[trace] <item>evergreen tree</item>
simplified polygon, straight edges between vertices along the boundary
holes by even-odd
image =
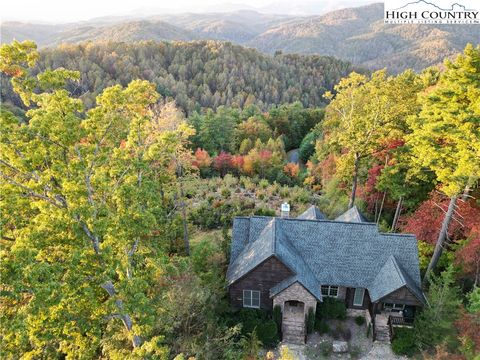
[[[414,328],[417,344],[420,349],[431,349],[440,344],[446,342],[448,346],[454,349],[457,344],[456,333],[454,322],[458,317],[460,309],[461,301],[459,288],[455,284],[455,274],[453,266],[450,266],[438,276],[433,276],[429,279],[430,283],[430,287],[427,297],[428,303],[421,313],[415,318]]]

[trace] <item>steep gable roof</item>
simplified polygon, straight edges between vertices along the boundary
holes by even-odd
[[[270,220],[260,233],[257,238],[247,244],[234,261],[230,265],[227,272],[227,278],[230,284],[234,282],[253,269],[274,254],[275,234],[275,219],[271,218]]]
[[[306,288],[317,300],[322,301],[322,297],[320,289],[316,281],[312,282],[311,279],[305,278],[300,275],[294,275],[287,278],[281,282],[270,289],[270,297],[272,297],[289,287],[293,284],[297,282]]]
[[[250,231],[250,235],[253,236],[252,241],[247,244],[230,265],[227,272],[227,279],[230,285],[239,279],[271,256],[275,256],[285,265],[299,276],[298,281],[317,298],[321,300],[321,294],[318,294],[318,284],[313,273],[302,257],[287,239],[282,238],[282,234],[278,234],[278,225],[281,219],[277,218],[252,217],[250,224],[256,226],[269,220],[258,236],[256,236],[257,230]]]
[[[383,234],[379,232],[375,223],[279,218],[255,217],[237,218],[234,222],[232,245],[232,258],[227,274],[228,284],[233,283],[271,256],[275,256],[296,274],[295,276],[270,290],[274,293],[284,286],[288,287],[293,281],[298,281],[314,295],[318,293],[320,284],[367,288],[372,293],[373,299],[378,299],[402,286],[407,286],[423,303],[424,299],[420,286],[420,275],[417,243],[414,235],[396,234]],[[246,228],[247,220],[250,227]]]
[[[415,295],[420,302],[425,303],[425,298],[422,292],[418,288],[415,282],[402,268],[398,263],[395,256],[391,255],[380,270],[378,274],[375,278],[369,291],[370,297],[372,301],[377,301],[387,295],[405,286]]]
[[[335,218],[335,221],[354,222],[368,222],[368,221],[359,210],[355,204],[353,207],[347,210],[347,211]]]
[[[326,217],[316,206],[312,205],[305,211],[296,218],[300,219],[319,220],[327,219],[326,218]]]

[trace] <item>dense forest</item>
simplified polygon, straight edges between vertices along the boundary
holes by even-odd
[[[480,103],[480,46],[468,45],[454,61],[446,60],[443,67],[391,75],[385,70],[368,73],[350,72],[349,65],[327,58],[291,56],[264,57],[256,52],[216,42],[168,44],[84,44],[38,52],[33,42],[16,42],[0,47],[0,69],[4,82],[9,81],[27,113],[2,105],[0,148],[1,204],[1,232],[0,355],[5,358],[112,359],[273,359],[272,352],[260,356],[260,348],[271,349],[279,343],[275,314],[231,309],[226,298],[225,273],[229,255],[232,219],[238,215],[276,215],[282,201],[290,202],[294,216],[313,203],[332,219],[354,203],[384,231],[413,233],[417,236],[427,305],[415,320],[414,327],[398,333],[391,343],[394,353],[428,359],[476,359],[480,351]],[[243,99],[226,96],[213,103],[201,97],[207,87],[218,88],[221,77],[226,90],[231,85]],[[337,70],[327,77],[317,64],[326,61]],[[154,69],[150,73],[133,61],[141,58]],[[233,85],[238,79],[251,79],[251,88]],[[175,91],[175,86],[191,82],[198,85]],[[279,355],[282,360],[293,359],[286,349]],[[228,71],[250,76],[231,78]],[[173,82],[160,84],[157,80],[171,77]],[[264,76],[251,76],[258,69]],[[81,86],[93,83],[91,90]],[[265,75],[276,73],[279,79]]]
[[[177,105],[188,113],[203,108],[215,109],[221,105],[243,107],[254,104],[264,110],[275,104],[292,103],[299,100],[306,107],[320,106],[325,103],[322,96],[325,91],[333,89],[333,85],[352,70],[351,64],[329,57],[290,55],[271,56],[262,54],[257,51],[226,43],[210,41],[198,42],[148,42],[128,44],[124,43],[88,43],[80,45],[63,45],[57,48],[45,49],[40,52],[40,58],[34,71],[36,73],[48,69],[63,68],[80,71],[81,75],[79,82],[69,84],[68,89],[76,96],[83,100],[87,108],[93,107],[96,96],[105,88],[117,84],[125,86],[134,79],[143,79],[154,83],[159,94],[165,97],[173,97]],[[14,95],[7,79],[3,78],[1,91],[2,101],[9,101],[21,107],[20,99]]]

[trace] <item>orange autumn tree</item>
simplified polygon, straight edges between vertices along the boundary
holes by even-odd
[[[283,170],[286,175],[292,178],[296,178],[298,176],[299,172],[300,169],[299,164],[289,162],[284,166]]]

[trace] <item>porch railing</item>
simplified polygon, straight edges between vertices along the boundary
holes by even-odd
[[[413,326],[413,318],[409,317],[398,316],[394,316],[390,315],[388,319],[388,323],[389,331],[390,341],[392,341],[394,336],[394,327],[397,326],[405,326],[409,327]]]
[[[414,319],[413,317],[395,316],[390,315],[389,318],[389,323],[393,326],[413,326]]]

